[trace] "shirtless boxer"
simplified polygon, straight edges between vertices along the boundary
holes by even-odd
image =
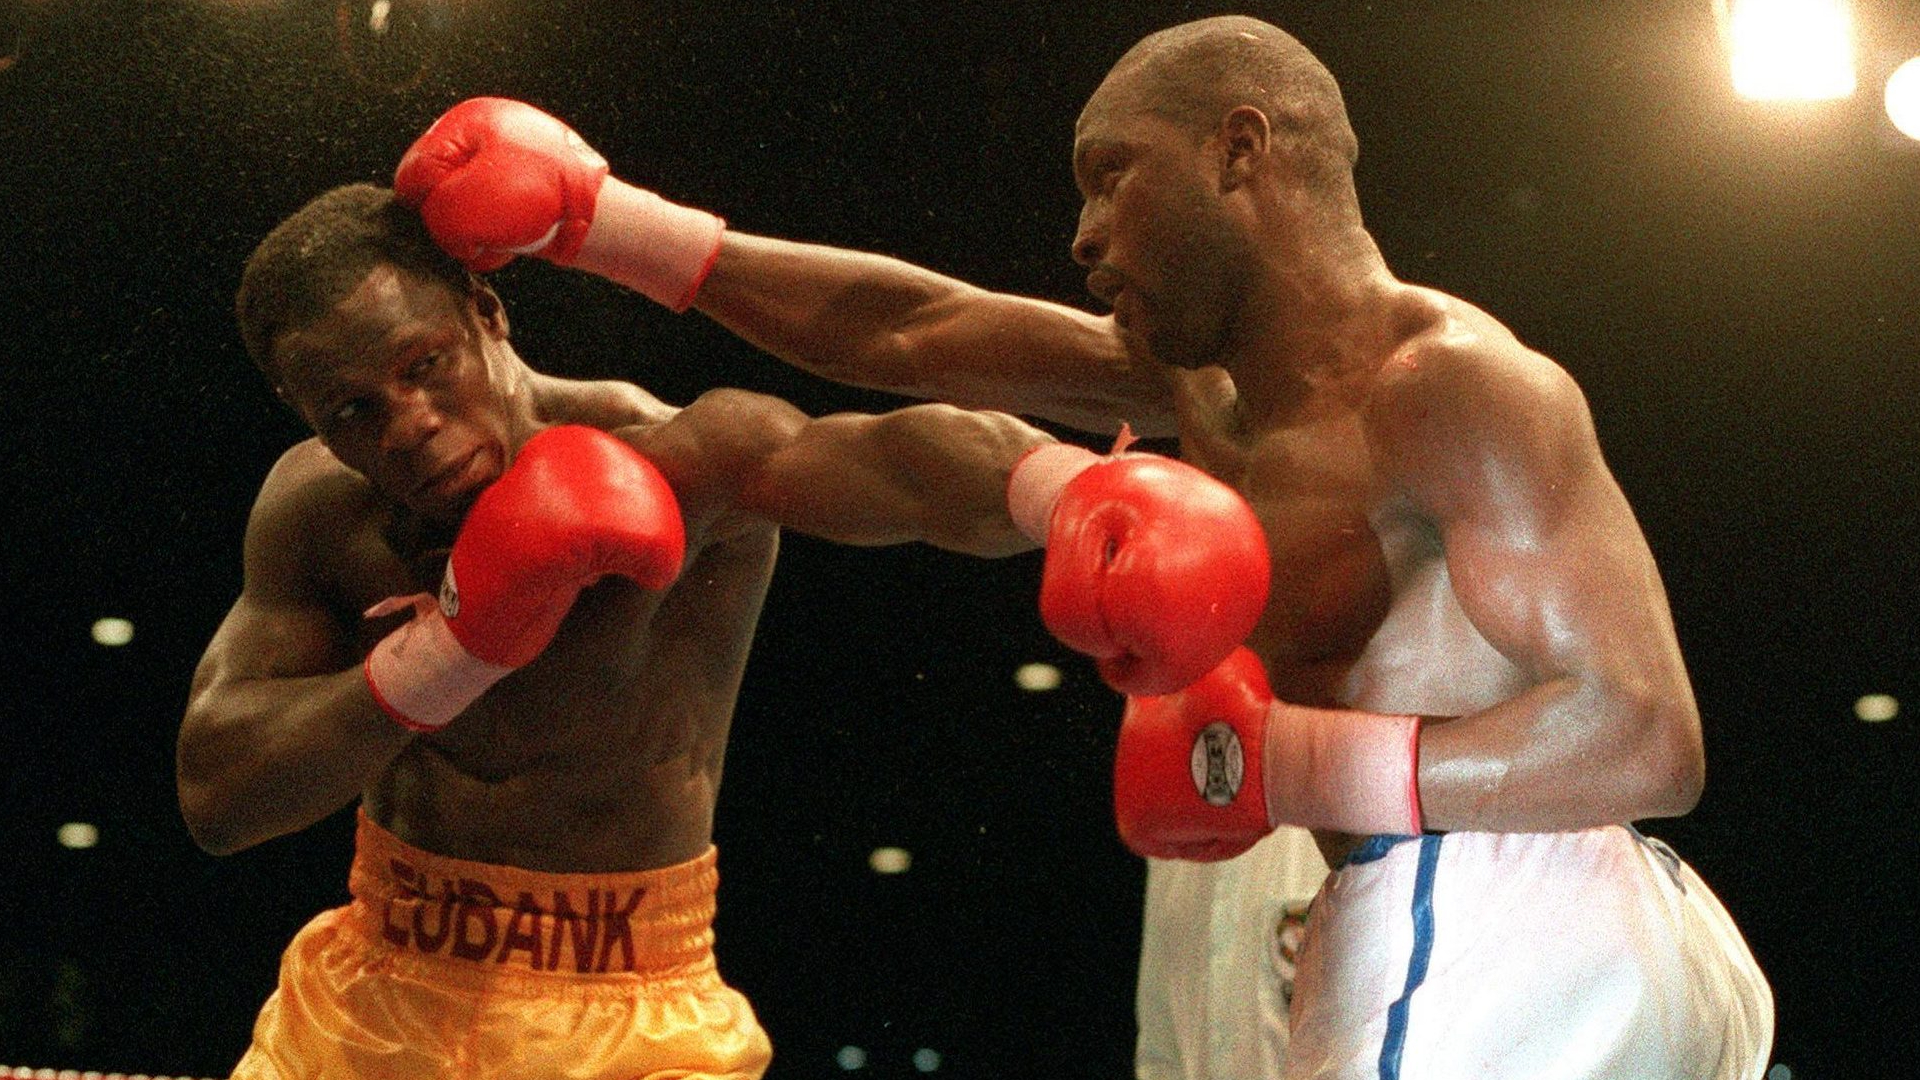
[[[294,939],[236,1076],[244,1078],[603,1077],[755,1077],[766,1069],[771,1046],[745,999],[719,979],[711,947],[716,875],[712,820],[732,711],[783,526],[858,545],[920,540],[982,556],[1049,545],[1050,623],[1094,622],[1131,650],[1120,668],[1141,687],[1175,688],[1215,665],[1253,622],[1264,599],[1265,545],[1245,500],[1190,466],[1140,453],[1095,460],[1068,471],[1015,464],[1053,440],[1010,416],[937,406],[811,420],[772,397],[718,390],[676,409],[627,384],[572,382],[538,374],[517,356],[499,297],[436,248],[415,214],[385,189],[355,184],[322,195],[274,230],[249,260],[235,304],[243,339],[276,391],[317,433],[284,454],[265,481],[247,527],[242,592],[201,659],[178,744],[179,804],[197,842],[227,853],[303,828],[360,798],[350,905],[319,915]],[[1032,540],[1015,529],[1009,499],[1039,524]],[[1222,623],[1252,579],[1259,599]]]
[[[566,157],[527,147],[584,144],[542,114],[499,123],[457,106],[427,138],[477,131],[525,156],[496,155],[425,196],[428,220],[467,258],[526,251],[623,280],[656,258],[688,264],[691,289],[649,294],[677,309],[692,305],[778,357],[841,382],[1028,414],[1097,432],[1119,424],[1179,439],[1182,456],[1243,492],[1263,522],[1275,572],[1271,598],[1245,649],[1184,691],[1128,700],[1116,766],[1116,815],[1127,843],[1152,858],[1213,861],[1244,849],[1281,824],[1313,828],[1334,871],[1308,915],[1284,1071],[1287,1077],[1760,1077],[1772,1036],[1772,995],[1730,919],[1700,878],[1630,822],[1689,812],[1704,780],[1698,715],[1658,573],[1630,509],[1604,463],[1583,395],[1566,372],[1468,302],[1395,279],[1363,226],[1351,174],[1358,151],[1335,80],[1295,39],[1258,20],[1226,16],[1151,34],[1119,60],[1077,119],[1072,171],[1085,201],[1072,251],[1109,316],[982,290],[893,259],[724,231],[719,220],[613,179],[565,185]],[[1221,997],[1168,1001],[1174,1024],[1276,1029],[1270,997],[1248,985],[1238,1005]],[[548,196],[519,221],[481,214],[477,195],[504,173]],[[1140,1075],[1208,1075],[1210,1061],[1155,1062],[1141,1055]],[[1186,941],[1187,956],[1224,955],[1213,941]],[[1206,930],[1242,934],[1247,922],[1229,915]]]

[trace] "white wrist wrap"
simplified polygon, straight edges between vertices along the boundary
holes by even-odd
[[[1417,784],[1419,718],[1308,709],[1276,702],[1272,707],[1264,747],[1264,778],[1269,821],[1359,835],[1418,835],[1422,830]]]
[[[573,265],[633,289],[678,313],[688,309],[718,256],[724,221],[711,213],[675,204],[652,192],[608,177],[598,193],[593,219]]]
[[[1016,465],[1009,477],[1007,499],[1012,520],[1026,536],[1043,546],[1047,543],[1051,516],[1061,491],[1079,473],[1102,460],[1101,456],[1080,447],[1062,443],[1048,443],[1040,446],[1027,453]]]
[[[367,618],[378,617],[411,606],[416,616],[378,642],[365,658],[364,671],[370,688],[381,709],[403,726],[419,731],[436,731],[448,723],[513,668],[494,665],[473,657],[455,638],[433,598],[425,593],[410,597],[389,599],[367,611]]]

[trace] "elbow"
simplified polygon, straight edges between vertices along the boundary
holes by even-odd
[[[189,834],[196,846],[208,854],[218,856],[230,855],[245,848],[230,828],[224,827],[220,817],[207,811],[183,789],[180,794],[180,808]]]
[[[200,763],[192,741],[183,737],[177,749],[176,766],[176,791],[178,807],[187,830],[195,845],[209,854],[220,856],[229,855],[249,847],[255,841],[246,837],[241,823],[232,811],[232,801],[207,774],[208,770]]]
[[[1697,707],[1690,692],[1684,686],[1676,693],[1644,693],[1629,704],[1631,730],[1637,733],[1628,789],[1631,793],[1630,819],[1681,817],[1692,811],[1698,804],[1704,787],[1705,763]]]

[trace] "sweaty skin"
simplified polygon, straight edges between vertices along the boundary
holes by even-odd
[[[1186,125],[1155,104],[1181,62],[1152,38],[1118,63],[1080,115],[1072,165],[1084,203],[1072,251],[1109,316],[984,290],[890,258],[728,232],[695,307],[785,361],[837,381],[1031,415],[1104,434],[1127,422],[1142,434],[1178,437],[1181,456],[1243,492],[1265,526],[1274,566],[1270,602],[1250,641],[1279,697],[1298,705],[1430,717],[1419,742],[1418,790],[1428,829],[1546,832],[1686,813],[1704,779],[1699,720],[1660,579],[1637,523],[1603,460],[1584,397],[1567,373],[1468,302],[1394,279],[1360,221],[1343,114],[1335,131],[1309,99],[1286,117],[1231,103]],[[1327,859],[1336,866],[1354,838],[1321,835]],[[1323,130],[1319,155],[1298,150],[1301,130]],[[589,231],[583,261],[604,241]]]
[[[1009,416],[925,405],[879,416],[845,414],[811,420],[776,398],[717,390],[678,410],[628,384],[570,382],[534,373],[512,350],[500,301],[484,288],[466,296],[382,264],[328,314],[275,342],[281,394],[319,434],[287,451],[265,481],[247,528],[243,590],[200,661],[177,748],[180,804],[195,838],[210,851],[229,852],[300,829],[361,796],[371,818],[411,845],[449,856],[548,871],[609,872],[667,866],[696,856],[708,846],[730,719],[784,524],[844,543],[879,544],[921,539],[961,552],[996,556],[1032,547],[1005,515],[1004,486],[1013,462],[1048,437]],[[609,429],[651,459],[675,489],[689,533],[683,573],[658,594],[616,577],[585,588],[547,651],[497,684],[441,732],[412,734],[377,709],[358,663],[401,617],[366,620],[361,614],[383,598],[435,591],[463,511],[534,432],[562,422]]]

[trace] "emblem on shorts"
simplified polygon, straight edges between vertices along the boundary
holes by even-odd
[[[438,603],[443,616],[450,619],[458,616],[460,605],[460,600],[451,560],[449,559],[438,595]]]
[[[1213,722],[1199,731],[1193,742],[1190,761],[1192,779],[1198,794],[1211,806],[1224,806],[1231,803],[1241,788],[1244,775],[1244,754],[1241,742],[1232,727],[1223,722]]]

